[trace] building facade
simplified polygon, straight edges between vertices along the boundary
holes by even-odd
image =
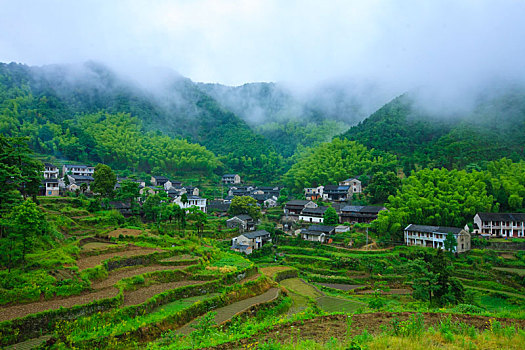
[[[465,252],[471,249],[471,236],[469,232],[462,228],[419,225],[409,224],[404,230],[404,240],[406,245],[411,246],[421,246],[439,249],[444,249],[444,243],[448,234],[452,233],[456,239],[457,243],[456,248],[454,252],[461,253]]]
[[[474,232],[488,237],[519,238],[525,238],[525,213],[477,213],[474,217]]]

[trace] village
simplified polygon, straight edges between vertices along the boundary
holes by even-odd
[[[271,208],[282,207],[282,211],[276,228],[287,235],[296,236],[308,241],[331,244],[336,236],[348,232],[356,224],[369,224],[376,219],[381,212],[388,210],[384,205],[354,205],[351,200],[364,193],[364,189],[360,180],[356,177],[346,179],[335,185],[327,185],[304,189],[304,198],[294,199],[281,195],[283,188],[278,186],[256,186],[244,184],[239,174],[224,174],[221,180],[221,190],[223,198],[208,199],[201,195],[198,187],[185,185],[180,181],[171,180],[164,176],[151,176],[149,181],[118,177],[115,186],[115,191],[123,181],[131,181],[138,184],[142,198],[138,198],[140,204],[148,194],[166,193],[166,200],[185,210],[191,208],[220,217],[227,217],[226,224],[228,229],[238,229],[239,236],[232,237],[231,249],[248,255],[272,241],[270,233],[264,230],[258,230],[259,218],[254,219],[246,213],[233,215],[228,211],[234,197],[250,197],[263,212]],[[462,227],[431,226],[412,223],[405,227],[403,241],[394,243],[410,246],[421,246],[431,248],[445,249],[447,239],[453,242],[452,251],[456,253],[463,253],[471,249],[471,238],[477,237],[485,239],[498,238],[498,239],[525,238],[525,213],[485,213],[479,212],[473,217],[471,222]],[[45,163],[41,190],[41,194],[47,196],[61,196],[81,193],[91,195],[90,186],[94,180],[95,166],[64,164],[61,169],[49,163]],[[133,215],[130,201],[110,201],[107,205],[119,211],[125,216]],[[353,242],[349,241],[348,246],[352,246]]]

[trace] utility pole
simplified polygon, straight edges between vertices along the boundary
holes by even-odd
[[[366,228],[366,241],[367,251],[369,249],[368,244],[368,225]]]

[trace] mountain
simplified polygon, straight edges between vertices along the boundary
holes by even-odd
[[[385,105],[362,122],[343,133],[342,137],[356,141],[368,147],[390,152],[397,155],[406,171],[419,167],[442,167],[451,168],[480,167],[484,162],[505,157],[515,160],[525,159],[525,87],[512,84],[505,84],[486,90],[476,96],[472,108],[451,114],[425,108],[418,98],[420,92],[411,92],[398,97]]]
[[[0,64],[0,100],[4,108],[0,130],[8,134],[32,136],[49,133],[50,126],[43,128],[44,124],[49,123],[58,135],[57,127],[75,137],[85,150],[93,145],[93,136],[85,135],[78,121],[86,115],[102,112],[112,115],[126,113],[137,120],[138,130],[176,138],[182,138],[194,143],[199,143],[219,156],[227,171],[253,172],[258,174],[263,167],[278,170],[282,167],[278,154],[269,160],[268,155],[273,155],[275,151],[271,143],[262,136],[255,133],[247,123],[232,112],[220,106],[215,99],[201,90],[192,81],[173,72],[155,71],[138,80],[125,77],[105,66],[94,62],[88,62],[81,65],[53,65],[41,67],[31,67],[19,64]],[[58,148],[53,150],[56,155],[62,154],[70,157],[74,154]],[[249,160],[254,164],[253,168],[243,168],[243,163]],[[44,140],[33,141],[33,146],[40,151],[37,146]],[[93,155],[86,150],[83,155],[88,158]]]
[[[382,105],[390,98],[390,94],[386,89],[382,89],[374,84],[357,84],[348,80],[318,85],[308,89],[290,86],[280,83],[251,83],[233,87],[219,84],[197,84],[201,90],[214,98],[222,107],[231,111],[242,118],[260,134],[266,137],[280,154],[286,157],[292,156],[296,151],[298,147],[311,147],[330,140],[335,136],[343,132],[365,118]]]

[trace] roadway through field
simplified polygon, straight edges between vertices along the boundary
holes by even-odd
[[[269,290],[261,294],[254,297],[239,301],[223,307],[216,309],[215,322],[217,324],[221,324],[231,319],[236,315],[241,313],[247,310],[253,306],[263,303],[269,302],[277,298],[279,294],[279,288],[270,288]],[[200,317],[187,324],[183,326],[176,330],[177,333],[182,334],[188,334],[195,330],[191,326],[195,324],[202,318]]]

